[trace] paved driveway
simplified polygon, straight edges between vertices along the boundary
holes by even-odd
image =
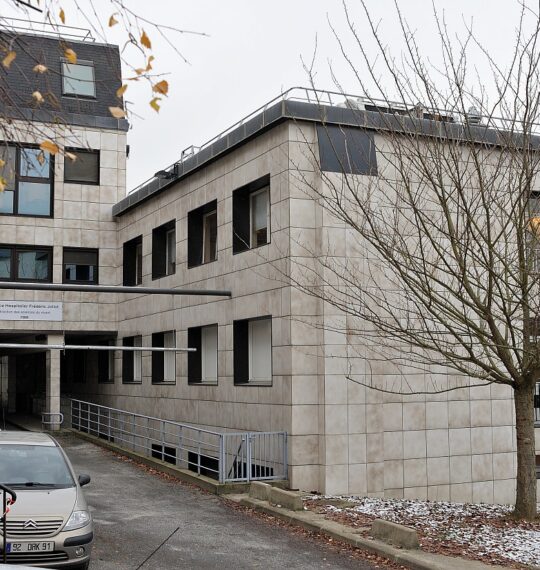
[[[223,504],[218,498],[147,473],[142,469],[92,444],[70,435],[58,437],[78,473],[89,473],[93,480],[84,490],[92,509],[96,528],[96,537],[91,570],[135,570],[169,534],[179,527],[175,535],[142,566],[140,570],[207,569],[320,569],[324,568],[366,570],[372,566],[329,550],[315,542],[292,533],[288,530],[238,512]]]

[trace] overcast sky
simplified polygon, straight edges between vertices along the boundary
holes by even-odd
[[[131,148],[127,176],[129,190],[179,158],[181,150],[193,144],[198,146],[291,86],[309,84],[300,58],[310,61],[313,55],[316,36],[318,44],[316,66],[318,88],[335,88],[328,66],[329,60],[346,91],[360,94],[358,85],[343,59],[329,25],[328,18],[351,51],[341,0],[201,0],[187,2],[183,0],[126,0],[129,7],[140,15],[155,22],[206,33],[207,37],[167,32],[167,36],[190,63],[185,63],[151,27],[145,26],[153,43],[157,71],[169,74],[170,93],[159,114],[150,109],[148,89],[143,85],[131,85],[125,97],[133,103],[132,109],[142,118],[133,117],[128,139]],[[477,32],[494,58],[504,60],[508,56],[518,15],[518,4],[513,0],[437,0],[436,4],[443,10],[451,29],[463,30],[463,21],[473,21]],[[436,58],[437,40],[430,0],[402,0],[399,4],[410,25],[418,34],[424,50]],[[401,47],[392,0],[366,0],[390,49],[398,57]],[[366,20],[356,0],[348,0],[358,35],[369,49],[373,49]],[[77,16],[73,0],[66,0],[61,4],[66,13],[67,24],[84,25],[84,20]],[[96,10],[106,24],[111,11],[109,0],[93,0]],[[117,43],[119,39],[114,27],[108,39]],[[89,5],[88,0],[81,0],[81,6]],[[480,74],[488,70],[480,66]]]

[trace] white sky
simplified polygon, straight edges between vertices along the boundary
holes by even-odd
[[[131,150],[128,166],[128,190],[179,158],[181,150],[193,144],[198,146],[291,86],[309,84],[300,58],[310,61],[318,36],[317,85],[321,88],[335,88],[327,66],[330,60],[346,91],[361,94],[357,83],[344,62],[326,18],[332,21],[340,36],[347,37],[341,0],[200,0],[187,2],[183,0],[125,0],[131,10],[155,22],[206,33],[209,37],[167,34],[190,63],[184,63],[150,26],[144,26],[153,43],[157,71],[169,74],[170,92],[158,115],[148,105],[150,94],[147,86],[131,84],[125,97],[133,103],[132,109],[143,118],[133,118],[128,138]],[[450,29],[463,30],[463,20],[474,22],[475,30],[495,60],[502,61],[508,57],[519,12],[516,0],[436,0],[437,6],[444,10]],[[432,13],[431,0],[401,0],[399,4],[411,27],[417,32],[424,51],[436,57],[438,46]],[[394,56],[399,56],[401,45],[392,0],[365,0]],[[359,36],[370,51],[374,53],[366,19],[357,0],[348,0]],[[66,24],[84,25],[84,20],[76,15],[75,0],[60,0],[67,17]],[[93,3],[105,26],[112,9],[109,0],[94,0]],[[113,44],[119,42],[117,26],[110,33],[109,39]],[[79,0],[82,7],[90,6],[89,0]],[[346,40],[353,57],[357,57],[350,42]],[[129,56],[135,65],[140,64],[136,56]],[[2,16],[8,15],[6,5],[2,5]],[[480,77],[487,69],[480,64]]]

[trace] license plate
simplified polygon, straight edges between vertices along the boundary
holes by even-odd
[[[20,543],[8,543],[6,549],[6,553],[17,553],[40,552],[46,552],[53,551],[55,543],[53,542],[24,542]]]

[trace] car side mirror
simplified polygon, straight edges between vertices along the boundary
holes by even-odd
[[[91,479],[92,478],[88,475],[86,474],[82,474],[78,476],[78,481],[80,486],[82,487],[90,483]]]

